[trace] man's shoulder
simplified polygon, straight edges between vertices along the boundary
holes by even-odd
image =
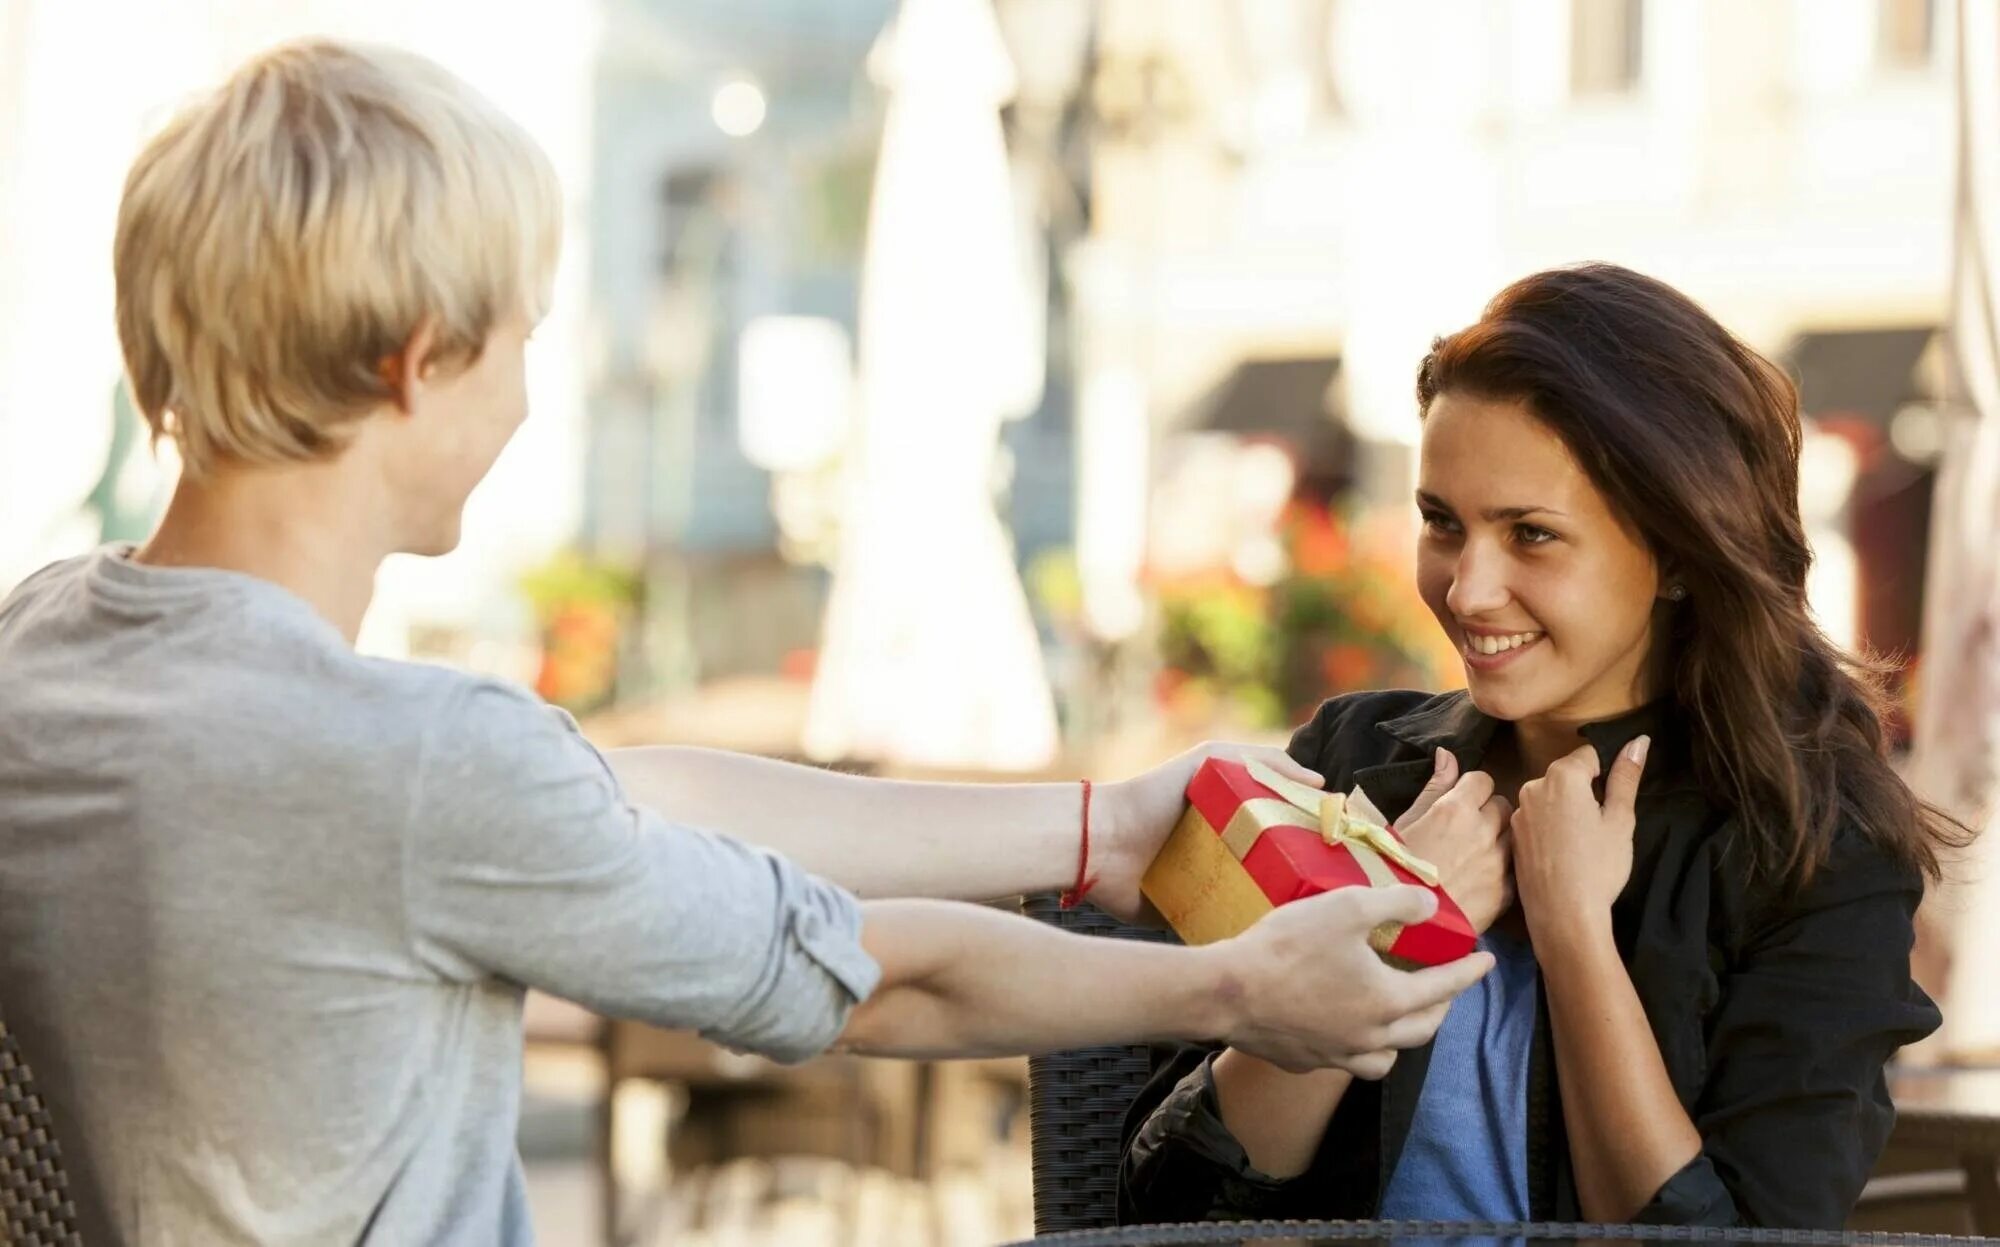
[[[529,737],[545,740],[574,732],[574,720],[519,684],[500,677],[429,662],[349,653],[333,681],[346,686],[342,700],[367,718],[380,720],[386,731],[391,722],[422,737],[415,743],[449,753],[480,750],[494,743]]]
[[[4,622],[8,617],[53,594],[59,593],[82,578],[92,555],[81,555],[48,564],[29,574],[7,591],[0,594],[0,622]]]
[[[575,719],[511,679],[429,663],[378,659],[365,661],[382,670],[384,679],[400,682],[431,704],[434,718],[473,735],[489,729],[509,732],[527,727],[539,731],[576,732]]]
[[[597,784],[603,765],[562,714],[529,691],[504,679],[436,664],[347,653],[333,656],[321,678],[305,678],[283,692],[263,692],[264,680],[242,689],[247,703],[236,717],[239,733],[297,718],[297,730],[267,733],[278,738],[270,748],[287,757],[307,757],[331,786],[405,794],[427,811],[486,803],[496,810],[529,803],[532,795],[551,785],[582,780]],[[240,738],[248,749],[262,748],[255,730]]]
[[[549,777],[552,768],[574,775],[579,768],[595,773],[604,768],[571,716],[520,685],[506,679],[421,663],[386,663],[384,678],[403,682],[409,696],[421,703],[422,748],[433,778],[442,773],[462,780],[480,777],[501,785]]]
[[[85,553],[54,561],[25,576],[8,596],[25,596],[76,578],[84,574],[94,554]]]

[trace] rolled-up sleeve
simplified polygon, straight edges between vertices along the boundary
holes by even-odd
[[[1127,1117],[1118,1180],[1118,1216],[1125,1223],[1364,1215],[1372,1210],[1377,1162],[1375,1148],[1336,1145],[1337,1126],[1331,1125],[1306,1174],[1280,1180],[1253,1167],[1243,1146],[1223,1121],[1213,1073],[1216,1048],[1181,1044],[1156,1050],[1152,1078],[1135,1098]],[[1328,787],[1342,792],[1353,782],[1342,753],[1332,747],[1333,739],[1353,722],[1357,698],[1345,696],[1324,701],[1310,721],[1296,729],[1287,747],[1291,758],[1324,774]],[[1373,1117],[1380,1098],[1374,1084],[1358,1084],[1343,1101],[1336,1123]]]
[[[1802,896],[1773,910],[1777,916],[1747,945],[1728,977],[1707,1033],[1711,1067],[1693,1116],[1704,1143],[1701,1153],[1670,1180],[1635,1219],[1642,1222],[1838,1229],[1844,1224],[1886,1143],[1895,1118],[1884,1071],[1895,1051],[1936,1029],[1940,1014],[1908,975],[1914,910],[1921,896],[1921,879],[1851,833]]]
[[[1128,1223],[1253,1218],[1277,1214],[1295,1182],[1277,1179],[1254,1168],[1244,1148],[1222,1121],[1213,1078],[1215,1053],[1186,1048],[1156,1076],[1175,1079],[1162,1099],[1142,1118],[1127,1143],[1119,1175],[1120,1218]]]
[[[464,981],[492,975],[575,1001],[604,1014],[697,1031],[719,1043],[789,1063],[818,1055],[838,1038],[854,1005],[875,990],[881,971],[861,945],[861,910],[854,896],[765,851],[630,806],[604,761],[567,719],[509,685],[480,681],[456,692],[441,713],[427,748],[405,838],[404,895],[410,940],[418,956],[439,974]]]

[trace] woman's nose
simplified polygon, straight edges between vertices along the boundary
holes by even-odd
[[[1482,543],[1469,540],[1462,549],[1446,597],[1446,604],[1454,615],[1462,619],[1477,618],[1494,612],[1507,604],[1510,597],[1503,558]]]

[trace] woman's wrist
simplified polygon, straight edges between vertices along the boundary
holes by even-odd
[[[1526,922],[1538,959],[1544,960],[1553,955],[1571,956],[1609,951],[1615,958],[1616,950],[1609,906],[1597,906],[1565,899],[1559,903],[1543,906],[1522,906]]]
[[[1216,1056],[1211,1071],[1218,1113],[1224,1126],[1243,1148],[1251,1167],[1268,1177],[1283,1180],[1298,1176],[1310,1167],[1327,1127],[1352,1082],[1351,1074],[1332,1068],[1295,1074],[1231,1047]]]

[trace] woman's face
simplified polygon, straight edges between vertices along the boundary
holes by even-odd
[[[1424,520],[1417,575],[1423,598],[1461,654],[1471,696],[1481,711],[1500,719],[1584,723],[1614,717],[1654,697],[1650,652],[1661,579],[1653,557],[1635,533],[1619,519],[1556,434],[1519,403],[1448,392],[1435,397],[1426,414],[1421,444],[1418,504]]]

